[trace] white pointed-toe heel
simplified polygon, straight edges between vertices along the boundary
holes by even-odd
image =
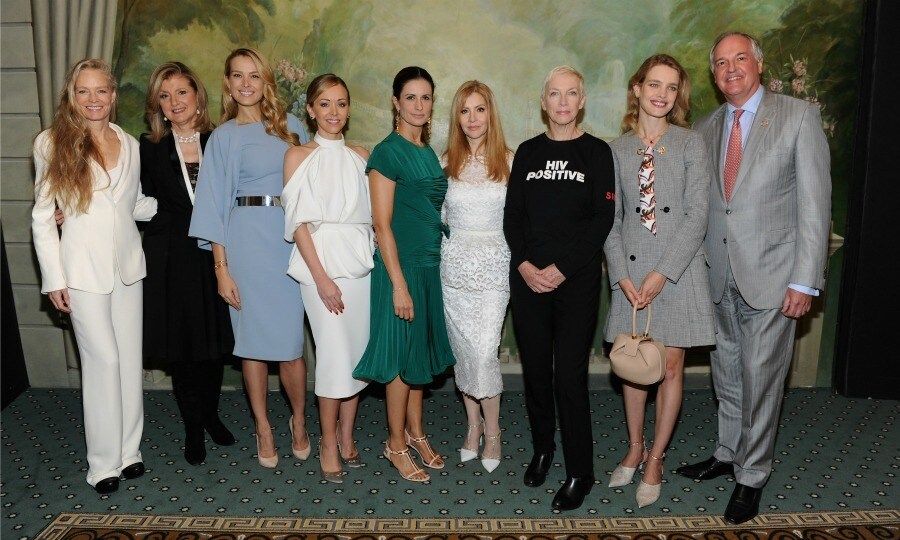
[[[620,464],[616,467],[611,475],[608,487],[613,488],[622,487],[630,484],[636,471],[642,468],[646,459],[647,458],[642,454],[642,460],[637,467],[626,467]],[[636,446],[644,446],[644,441],[638,441],[640,442],[629,443],[629,447]],[[646,455],[646,447],[644,447],[644,452]]]
[[[469,449],[464,446],[459,449],[460,459],[461,462],[466,462],[474,459],[478,457],[478,450],[481,446],[483,442],[483,422],[476,425],[469,425],[467,431],[466,437],[467,439],[470,432],[474,430],[481,430],[482,434],[480,436],[479,434],[478,445],[475,449]]]
[[[501,460],[501,456],[494,458],[488,458],[484,457],[484,452],[482,452],[481,462],[486,471],[489,473],[493,472],[499,465]],[[485,451],[489,444],[493,443],[499,446],[500,444],[501,433],[498,432],[496,435],[485,435]],[[502,448],[498,448],[500,451],[502,454]]]
[[[641,480],[636,492],[636,501],[640,509],[654,503],[659,499],[661,491],[661,483],[653,485],[645,483]],[[658,457],[649,455],[650,460],[660,461],[665,457],[665,453]]]

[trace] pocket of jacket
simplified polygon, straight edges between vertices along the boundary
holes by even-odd
[[[796,227],[787,228],[768,231],[767,236],[767,244],[771,246],[783,244],[792,243],[796,241]]]

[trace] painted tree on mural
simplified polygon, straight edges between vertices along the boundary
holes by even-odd
[[[769,88],[819,104],[831,148],[833,188],[833,212],[834,232],[842,235],[845,227],[848,192],[852,161],[852,139],[857,110],[860,53],[859,48],[864,4],[855,0],[801,0],[785,12],[781,19],[781,25],[761,36],[766,54],[766,75]]]
[[[245,43],[258,41],[264,33],[265,27],[256,8],[261,9],[265,13],[273,15],[275,11],[273,0],[196,0],[189,2],[159,2],[155,0],[121,0],[120,5],[120,34],[116,41],[114,74],[120,82],[125,69],[137,65],[144,54],[151,38],[159,33],[182,31],[193,25],[217,28],[228,36],[234,43]],[[130,83],[123,83],[119,89],[120,104],[131,110],[142,110],[146,89]]]

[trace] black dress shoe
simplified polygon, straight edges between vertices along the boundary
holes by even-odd
[[[696,480],[706,480],[729,474],[733,474],[733,467],[732,463],[719,461],[714,457],[710,458],[701,462],[689,465],[682,466],[676,469],[676,473],[685,477]]]
[[[532,458],[530,463],[525,472],[524,479],[524,485],[531,487],[537,487],[542,485],[546,481],[546,476],[553,461],[554,451],[542,453],[535,453]]]
[[[557,492],[552,501],[552,507],[557,510],[563,511],[576,509],[581,506],[585,497],[590,491],[594,483],[594,477],[568,477],[563,485]]]
[[[207,454],[205,446],[204,430],[199,424],[195,425],[186,426],[185,446],[184,455],[187,462],[192,465],[199,465],[205,460]]]
[[[125,467],[122,471],[122,476],[126,479],[135,479],[140,477],[144,475],[145,471],[145,465],[141,462],[137,462]]]
[[[229,446],[236,443],[236,439],[227,427],[221,421],[221,420],[216,416],[206,422],[205,427],[211,438],[218,446]]]
[[[757,516],[759,511],[759,504],[761,499],[762,489],[750,487],[742,484],[737,484],[734,489],[723,516],[726,521],[733,524],[740,524],[750,520]]]
[[[119,477],[110,477],[105,479],[101,480],[95,484],[94,488],[97,493],[102,495],[111,493],[116,491],[119,487]]]

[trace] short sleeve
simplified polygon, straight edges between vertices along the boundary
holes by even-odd
[[[366,169],[366,173],[374,170],[391,180],[397,182],[400,171],[399,161],[395,152],[385,141],[377,145],[373,150],[367,162]]]
[[[318,155],[312,155],[302,162],[284,187],[282,194],[282,202],[285,214],[285,226],[284,237],[286,241],[292,242],[295,230],[302,224],[307,224],[312,234],[325,219],[325,213],[321,200],[321,196],[317,196],[313,175],[309,172],[317,167]]]

